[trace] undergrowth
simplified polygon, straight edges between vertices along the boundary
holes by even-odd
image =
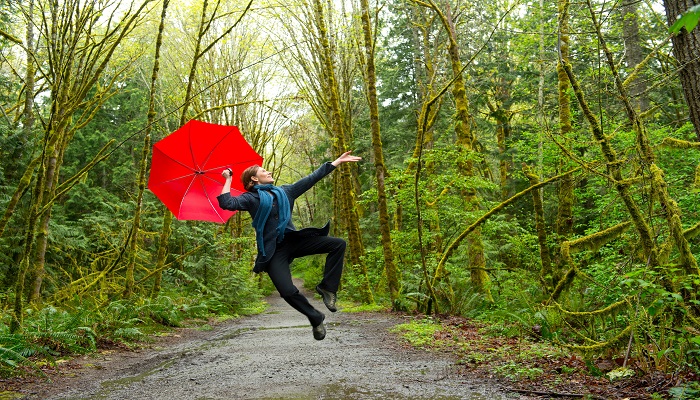
[[[136,347],[148,341],[152,335],[165,333],[175,328],[187,326],[210,325],[211,321],[223,320],[261,312],[265,307],[264,302],[256,301],[235,307],[223,301],[220,296],[183,296],[176,293],[164,293],[155,299],[115,300],[103,306],[96,302],[92,304],[84,301],[75,305],[67,304],[62,308],[50,306],[39,309],[26,309],[22,332],[10,333],[9,326],[11,315],[4,310],[0,320],[0,376],[8,377],[30,373],[41,373],[39,365],[53,365],[59,360],[114,347]]]

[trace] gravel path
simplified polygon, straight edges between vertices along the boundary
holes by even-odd
[[[493,400],[519,398],[512,393],[508,395],[497,387],[484,382],[471,382],[452,372],[453,361],[448,355],[405,348],[388,329],[402,321],[399,317],[376,313],[329,313],[317,297],[311,302],[326,313],[327,337],[322,341],[314,340],[306,318],[289,307],[275,292],[268,300],[270,307],[265,313],[220,324],[210,331],[189,330],[180,337],[161,339],[152,349],[87,357],[81,360],[82,367],[44,383],[21,389],[28,399],[285,399],[293,400],[330,399],[454,399]]]

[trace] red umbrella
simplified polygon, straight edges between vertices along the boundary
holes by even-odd
[[[262,164],[263,159],[245,140],[236,126],[228,126],[213,124],[195,120],[190,121],[154,145],[148,187],[179,220],[197,220],[224,223],[235,213],[219,208],[216,198],[220,193],[225,181],[220,173],[226,168],[231,168],[233,172],[232,195],[240,194],[245,190],[237,177],[249,166]]]

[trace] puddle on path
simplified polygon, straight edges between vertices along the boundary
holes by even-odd
[[[414,400],[418,399],[425,400],[482,400],[493,399],[493,397],[478,393],[469,393],[465,388],[465,392],[458,395],[439,394],[431,395],[415,393],[406,395],[406,394],[388,392],[384,391],[372,391],[361,387],[349,386],[346,384],[339,383],[337,384],[330,384],[312,393],[290,393],[290,395],[260,398],[259,400],[376,400]]]
[[[163,362],[154,368],[150,370],[134,376],[131,376],[115,380],[105,381],[101,383],[102,389],[97,393],[88,397],[71,397],[65,399],[69,400],[95,400],[106,399],[115,392],[134,383],[144,380],[145,378],[171,366],[175,363],[174,358]]]

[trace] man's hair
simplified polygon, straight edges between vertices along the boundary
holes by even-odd
[[[256,184],[251,178],[255,176],[261,167],[257,165],[254,165],[247,168],[242,172],[241,177],[241,181],[246,191],[252,191],[255,184]]]

